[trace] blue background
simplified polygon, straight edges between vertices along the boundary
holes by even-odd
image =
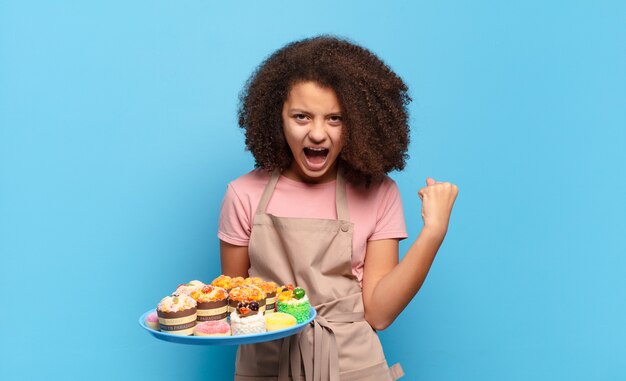
[[[217,226],[219,207],[227,182],[253,168],[236,121],[237,96],[245,80],[263,58],[287,42],[325,32],[348,37],[378,53],[408,84],[412,95],[410,160],[405,172],[391,174],[401,189],[410,237],[415,238],[422,225],[417,191],[427,176],[455,182],[461,188],[449,232],[423,289],[392,326],[380,334],[390,363],[401,362],[410,380],[626,380],[626,255],[626,149],[626,2],[620,1],[404,1],[365,1],[212,1],[0,2],[0,277],[1,301],[0,378],[4,380],[59,379],[130,380],[231,379],[234,347],[193,347],[157,341],[140,329],[136,319],[178,284],[193,279],[209,280],[219,273]]]

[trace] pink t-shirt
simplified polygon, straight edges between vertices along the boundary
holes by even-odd
[[[346,182],[346,193],[350,218],[354,224],[352,266],[353,273],[361,283],[367,242],[372,240],[393,239],[403,239],[407,237],[400,194],[394,181],[388,177],[384,177],[380,182],[372,183],[368,189],[363,186],[356,187]],[[222,204],[219,221],[218,239],[234,245],[248,246],[254,215],[265,187],[269,180],[270,175],[266,170],[256,169],[231,182],[228,186]],[[275,216],[284,217],[332,219],[337,219],[335,200],[336,181],[319,184],[306,184],[281,176],[268,204],[266,212]]]

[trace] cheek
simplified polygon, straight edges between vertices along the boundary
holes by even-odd
[[[299,150],[299,142],[298,138],[296,134],[293,133],[295,132],[287,127],[283,129],[283,131],[285,140],[292,154],[293,156],[297,150],[298,152]]]
[[[283,129],[284,137],[290,142],[294,144],[301,144],[307,132],[298,125],[290,124],[286,124]]]
[[[340,151],[344,146],[346,138],[342,132],[342,129],[339,129],[334,136],[334,140]]]

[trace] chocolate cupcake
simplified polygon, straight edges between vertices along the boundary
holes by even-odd
[[[161,300],[157,307],[157,312],[160,328],[160,330],[171,334],[187,336],[193,334],[193,330],[196,324],[197,316],[196,301],[188,295],[183,294],[178,296],[167,296]]]

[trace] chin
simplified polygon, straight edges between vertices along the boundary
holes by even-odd
[[[315,183],[328,182],[333,180],[336,178],[335,174],[336,174],[334,166],[328,167],[321,170],[312,170],[299,164],[296,170],[292,168],[286,173],[287,177],[291,177],[293,179],[297,179],[303,182],[310,183]]]

